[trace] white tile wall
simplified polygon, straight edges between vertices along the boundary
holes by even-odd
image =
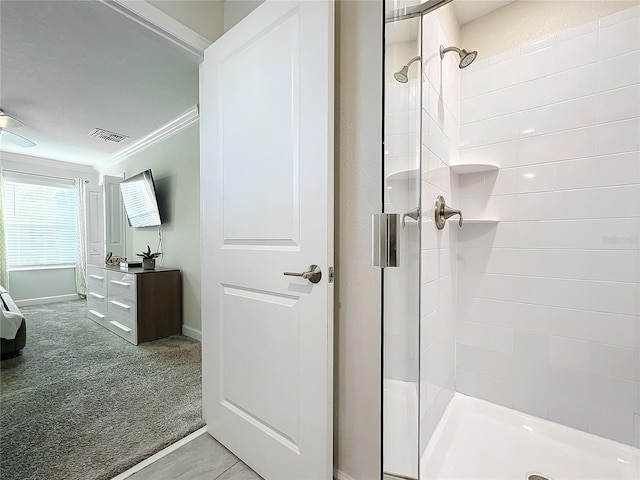
[[[451,172],[448,165],[458,162],[459,149],[460,83],[460,72],[456,55],[450,53],[441,61],[439,55],[432,55],[427,52],[438,52],[440,45],[450,45],[435,15],[428,15],[423,20],[423,53],[428,62],[424,69],[422,126],[423,130],[422,153],[422,223],[421,228],[422,248],[420,328],[420,446],[423,451],[445,410],[455,390],[455,359],[456,313],[455,293],[456,271],[455,267],[457,232],[452,228],[437,231],[430,213],[436,196],[443,195],[448,203],[452,204],[457,180]],[[483,78],[482,83],[495,80]]]
[[[458,181],[458,202],[467,217],[488,216],[502,220],[497,226],[468,225],[458,232],[457,255],[457,390],[631,445],[640,446],[640,7],[633,7],[612,16],[561,33],[549,39],[481,61],[460,73],[460,163],[487,162],[500,164],[500,171],[461,176]]]

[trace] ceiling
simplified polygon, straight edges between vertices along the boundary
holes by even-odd
[[[453,9],[458,21],[461,26],[467,23],[483,16],[514,1],[515,0],[457,0],[452,3]]]
[[[99,1],[0,1],[0,108],[27,125],[11,131],[37,143],[36,147],[22,148],[0,139],[0,151],[96,166],[103,164],[116,153],[161,127],[198,103],[198,62],[184,50]],[[96,127],[128,136],[128,140],[118,144],[87,136]]]

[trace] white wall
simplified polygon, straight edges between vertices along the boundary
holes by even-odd
[[[473,64],[461,74],[461,163],[488,161],[501,165],[499,172],[466,175],[459,179],[460,205],[467,216],[498,217],[499,226],[477,225],[462,229],[459,238],[460,273],[457,390],[628,444],[640,444],[640,240],[640,6],[566,30],[541,41],[516,48]]]
[[[371,213],[381,212],[382,72],[382,4],[377,1],[339,0],[336,4],[336,133],[336,231],[335,348],[334,461],[340,479],[370,480],[380,477],[381,321],[381,270],[371,266]]]
[[[74,268],[51,269],[38,269],[16,270],[9,273],[10,290],[13,298],[17,301],[38,299],[39,298],[72,295],[76,293]],[[0,152],[0,167],[6,170],[31,174],[51,176],[67,179],[83,178],[93,184],[97,184],[98,178],[98,172],[91,167],[35,157],[4,152]]]
[[[17,302],[32,301],[39,303],[38,299],[43,302],[54,297],[63,297],[60,299],[65,301],[70,299],[69,295],[76,295],[75,272],[75,268],[72,267],[68,268],[56,268],[15,270],[9,272],[9,286],[12,298]]]
[[[201,328],[200,291],[200,239],[199,158],[199,132],[197,123],[100,172],[109,175],[118,175],[124,173],[127,178],[150,168],[154,176],[159,204],[163,218],[163,254],[159,260],[164,266],[181,268],[182,273],[183,303],[183,325],[199,332]],[[146,249],[148,244],[154,252],[158,244],[158,231],[156,227],[135,229],[127,226],[126,243],[126,253],[128,258],[135,259],[135,254]]]
[[[461,30],[461,47],[480,51],[480,59],[487,58],[519,46],[533,43],[561,31],[610,15],[638,4],[640,0],[565,0],[559,1],[537,0],[517,0],[491,13],[464,25]]]
[[[229,30],[242,19],[245,17],[261,4],[264,0],[224,0],[224,33]]]
[[[438,47],[456,44],[456,33],[450,5],[446,6],[423,18],[423,66],[424,78],[422,84],[423,105],[422,118],[422,224],[420,334],[420,454],[424,451],[455,390],[455,346],[456,316],[455,294],[456,276],[455,262],[458,227],[456,222],[449,221],[443,230],[437,230],[434,222],[433,207],[436,197],[441,194],[450,206],[458,209],[456,178],[450,173],[449,165],[458,163],[459,110],[459,57],[451,52],[441,60]]]
[[[152,5],[181,23],[213,43],[216,40],[224,33],[224,2],[220,0],[146,0]]]

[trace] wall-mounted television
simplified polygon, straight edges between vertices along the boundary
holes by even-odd
[[[124,180],[120,183],[120,187],[125,208],[130,226],[136,228],[158,226],[162,224],[156,196],[155,186],[151,170],[149,169],[136,175]]]

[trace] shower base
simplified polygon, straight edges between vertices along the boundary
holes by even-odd
[[[421,459],[421,479],[510,480],[526,480],[533,475],[553,480],[585,480],[589,479],[610,480],[640,480],[640,449],[628,446],[528,415],[481,400],[456,393]]]

